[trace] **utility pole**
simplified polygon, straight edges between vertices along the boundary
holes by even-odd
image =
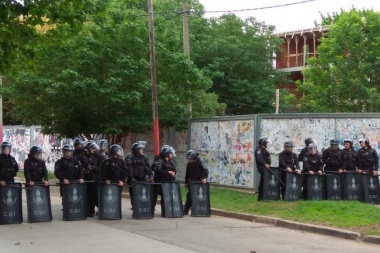
[[[190,51],[189,32],[189,9],[187,4],[186,3],[182,3],[183,21],[183,47],[184,53],[190,60]],[[188,106],[188,110],[190,114],[189,118],[192,118],[192,105],[191,101],[189,101]]]
[[[0,143],[4,142],[3,141],[3,100],[1,95],[0,98],[0,132],[1,130],[0,137]],[[0,86],[2,86],[2,76],[0,76]]]
[[[153,0],[148,0],[148,15],[149,33],[150,55],[150,63],[151,67],[150,70],[151,74],[152,90],[152,101],[153,123],[153,136],[154,150],[154,154],[157,158],[160,152],[159,124],[158,110],[157,87],[156,71],[155,52],[154,26],[153,13]]]

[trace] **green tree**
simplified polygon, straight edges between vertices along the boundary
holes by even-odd
[[[36,28],[49,24],[67,23],[73,26],[81,23],[88,15],[85,14],[100,10],[103,8],[102,0],[62,0],[58,1],[44,0],[26,0],[22,1],[14,0],[3,0],[0,4],[0,74],[7,67],[12,59],[12,52],[17,48],[21,48],[34,41],[37,36]]]
[[[191,44],[192,58],[196,65],[204,71],[206,75],[212,79],[213,85],[210,90],[219,96],[219,101],[227,104],[226,112],[228,115],[262,113],[274,111],[275,85],[269,76],[276,76],[279,74],[274,72],[272,60],[273,54],[278,48],[281,42],[279,38],[273,34],[274,27],[265,25],[253,18],[242,20],[233,14],[229,14],[216,18],[212,18],[208,20],[202,19],[193,19],[191,25],[192,35]]]
[[[372,112],[380,110],[380,17],[380,13],[370,10],[359,10],[353,9],[348,12],[344,12],[334,16],[334,19],[326,36],[321,39],[321,44],[318,48],[318,57],[310,59],[309,66],[304,72],[306,81],[298,84],[299,89],[304,95],[302,107],[302,111],[321,112]]]
[[[149,69],[149,49],[146,12],[138,6],[138,1],[125,6],[124,1],[114,0],[107,3],[106,15],[98,15],[90,17],[91,22],[86,22],[79,31],[67,25],[60,25],[48,31],[31,50],[29,54],[20,52],[15,59],[7,76],[12,83],[4,91],[4,95],[11,98],[17,118],[22,120],[25,125],[37,124],[42,126],[45,133],[56,133],[69,137],[81,134],[89,135],[94,133],[117,134],[128,132],[143,132],[151,127],[151,89]],[[186,105],[190,99],[196,104],[202,104],[204,99],[208,99],[209,105],[216,107],[196,109],[198,114],[214,112],[220,106],[217,102],[217,97],[206,94],[205,90],[211,87],[211,80],[203,75],[201,71],[180,52],[169,50],[171,41],[161,40],[156,43],[160,123],[162,127],[172,126],[181,127],[188,116]]]

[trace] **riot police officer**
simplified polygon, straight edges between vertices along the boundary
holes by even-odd
[[[367,138],[360,138],[359,141],[361,147],[358,152],[358,172],[366,174],[367,173],[372,174],[372,176],[378,176],[379,162],[379,158],[377,153],[375,149],[372,148]]]
[[[155,169],[154,180],[156,183],[169,182],[175,181],[175,177],[177,172],[174,163],[172,159],[175,157],[175,152],[174,148],[170,146],[166,146],[161,149],[160,158],[156,161],[154,165]],[[162,196],[162,189],[161,185],[156,185],[154,188],[154,205],[155,207],[157,200],[159,194],[161,197],[161,214],[164,218],[164,202]]]
[[[292,141],[286,141],[284,144],[284,149],[279,155],[279,166],[281,170],[281,179],[282,181],[285,185],[281,185],[281,191],[282,199],[284,199],[285,198],[286,180],[286,173],[294,172],[298,174],[300,174],[301,173],[299,165],[299,163],[297,155],[293,152],[293,148],[294,146]]]
[[[121,146],[116,144],[115,144],[110,147],[109,151],[109,155],[110,157],[104,160],[102,164],[101,171],[101,178],[104,183],[109,184],[112,182],[117,182],[118,185],[122,187],[123,186],[127,176],[127,168],[126,164],[123,160],[122,158],[123,154],[123,150]]]
[[[321,157],[318,153],[316,144],[312,143],[308,145],[308,153],[305,154],[303,161],[303,172],[307,174],[312,175],[316,174],[321,175],[323,174],[323,162]],[[304,177],[303,184],[303,192],[302,194],[304,199],[307,199],[307,184],[306,177]]]
[[[42,158],[41,160],[42,149],[40,147],[36,146],[32,146],[29,153],[27,158],[24,163],[24,174],[26,181],[26,183],[32,186],[36,183],[40,183],[43,181],[44,185],[47,186],[49,185],[48,180],[48,172],[46,167],[45,162]]]
[[[55,162],[55,164],[54,173],[58,180],[59,179],[61,184],[60,189],[60,194],[62,198],[63,192],[62,184],[68,184],[71,182],[69,181],[79,180],[79,183],[84,183],[84,179],[83,181],[84,175],[83,168],[77,159],[73,157],[73,148],[70,144],[65,144],[62,148],[62,152],[63,154],[61,158]]]
[[[353,143],[352,139],[348,138],[347,138],[345,139],[344,140],[344,146],[343,153],[345,156],[346,166],[346,170],[344,171],[356,171],[358,163],[358,152],[353,149]]]
[[[343,173],[344,170],[346,170],[346,160],[345,156],[343,152],[339,147],[338,140],[337,138],[334,138],[330,140],[330,147],[324,150],[323,152],[322,159],[325,165],[325,171],[331,171],[336,172]]]
[[[78,157],[82,155],[85,151],[83,147],[83,143],[80,138],[75,138],[74,141],[74,146],[73,157],[77,159],[78,159]]]
[[[153,182],[153,174],[151,170],[148,158],[144,153],[144,149],[146,144],[143,140],[138,142],[133,144],[131,150],[132,152],[126,157],[125,161],[127,165],[128,169],[128,178],[127,183],[133,186],[136,182],[143,181],[148,181]],[[129,193],[132,207],[133,205],[133,187],[129,187]]]
[[[14,157],[10,155],[11,149],[11,143],[6,141],[1,144],[0,165],[0,185],[5,187],[6,183],[10,183],[14,182],[14,178],[19,170],[19,167],[17,162]]]
[[[100,149],[99,153],[105,157],[103,158],[107,158],[108,156],[108,141],[106,139],[102,139],[99,141],[99,145]]]
[[[100,179],[100,167],[101,163],[104,159],[104,157],[100,155],[97,151],[99,148],[97,144],[93,141],[88,141],[85,148],[85,152],[78,157],[79,161],[83,167],[84,171],[84,181],[93,181],[95,182],[90,182],[86,184],[87,198],[87,207],[88,211],[87,216],[89,217],[93,217],[95,213],[95,208],[98,204],[98,190],[97,183]]]
[[[304,140],[305,144],[305,146],[300,152],[298,158],[298,160],[302,162],[305,155],[306,154],[308,153],[308,147],[311,143],[316,144],[317,144],[317,143],[316,139],[312,137],[309,137]]]
[[[186,159],[188,159],[187,167],[186,168],[185,181],[185,185],[188,189],[187,195],[186,196],[186,200],[184,208],[184,215],[188,215],[189,211],[191,207],[191,189],[189,186],[191,181],[201,181],[202,183],[206,183],[207,181],[208,176],[209,172],[207,168],[202,159],[200,159],[199,155],[193,150],[189,150],[186,155]]]
[[[260,177],[259,185],[258,190],[258,199],[256,200],[260,201],[262,200],[263,192],[263,175],[264,169],[270,169],[271,161],[270,153],[267,150],[267,145],[271,143],[271,141],[267,138],[269,137],[260,137],[258,141],[258,146],[256,150],[255,151],[255,157],[256,163]]]

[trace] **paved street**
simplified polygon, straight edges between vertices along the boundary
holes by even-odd
[[[26,252],[31,253],[40,252],[93,252],[175,252],[179,253],[194,252],[212,253],[217,252],[279,252],[283,253],[292,252],[355,252],[378,253],[380,249],[378,245],[369,244],[319,235],[290,230],[263,224],[218,217],[206,218],[194,218],[190,217],[171,219],[157,217],[151,220],[132,220],[129,200],[123,199],[123,219],[119,221],[101,221],[91,217],[87,221],[67,222],[62,221],[62,215],[59,196],[57,187],[52,187],[52,205],[54,221],[50,223],[36,223],[32,224],[26,223],[19,225],[6,225],[0,226],[0,253],[7,253]],[[25,197],[24,195],[24,220],[27,221]]]

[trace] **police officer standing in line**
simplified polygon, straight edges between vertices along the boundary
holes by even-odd
[[[107,158],[108,156],[108,141],[106,139],[102,139],[99,141],[99,145],[100,149],[99,153],[105,157],[103,158]]]
[[[45,186],[49,186],[48,177],[48,172],[45,163],[45,161],[41,159],[42,150],[41,148],[37,146],[33,146],[30,150],[28,157],[25,161],[24,164],[24,174],[26,181],[27,184],[32,186],[36,184],[34,183],[39,183],[43,182]]]
[[[73,157],[77,159],[78,159],[78,157],[82,155],[85,151],[83,147],[83,143],[80,138],[75,138],[74,141],[74,148]]]
[[[132,186],[136,184],[136,182],[147,181],[153,182],[153,174],[151,170],[148,158],[144,153],[144,149],[147,142],[140,141],[133,144],[131,149],[132,153],[128,155],[125,159],[128,169],[129,173],[128,174],[128,178],[127,183]],[[131,204],[133,207],[133,187],[129,187],[129,192]]]
[[[191,207],[191,193],[190,182],[193,181],[201,181],[204,185],[207,181],[207,180],[209,172],[207,168],[202,159],[200,159],[198,154],[193,150],[189,150],[186,155],[186,159],[188,159],[187,168],[186,166],[185,183],[185,188],[189,188],[186,196],[186,200],[184,208],[184,215],[188,215],[189,211]]]
[[[87,183],[86,187],[87,195],[87,207],[88,211],[87,216],[90,217],[94,217],[95,212],[95,208],[98,204],[98,190],[97,183],[100,179],[100,167],[101,163],[104,159],[97,150],[99,149],[98,145],[93,141],[88,141],[85,148],[85,152],[77,158],[83,167],[84,171],[84,181],[94,181],[96,182]]]
[[[312,143],[308,145],[308,153],[305,154],[303,161],[303,172],[312,175],[316,174],[321,175],[323,174],[323,162],[321,157],[318,153],[316,144]],[[306,177],[304,177],[303,184],[303,192],[302,194],[304,199],[307,199],[307,182]]]
[[[102,164],[101,171],[101,177],[102,181],[109,185],[111,182],[115,182],[121,187],[123,186],[127,176],[127,166],[125,162],[124,162],[122,158],[123,154],[123,150],[121,146],[116,144],[115,144],[110,147],[109,154],[110,157],[104,160]]]
[[[346,171],[346,160],[345,156],[343,152],[339,147],[338,140],[337,138],[334,138],[330,140],[330,147],[324,150],[323,153],[322,158],[323,162],[325,165],[325,171],[330,171],[337,172],[341,174],[345,169]]]
[[[379,160],[378,154],[377,154],[376,150],[372,148],[367,138],[360,138],[359,141],[361,147],[358,152],[358,172],[360,173],[367,174],[372,174],[372,176],[378,176]]]
[[[345,157],[346,166],[346,170],[344,171],[356,171],[358,163],[358,152],[353,149],[353,143],[352,139],[348,138],[347,138],[345,139],[344,140],[344,149],[342,150]]]
[[[260,179],[258,189],[258,199],[256,200],[260,201],[262,200],[263,192],[263,175],[264,169],[270,169],[271,161],[270,153],[267,150],[267,144],[271,143],[268,137],[261,137],[258,141],[258,146],[255,152],[255,159],[259,174],[260,174]]]
[[[299,161],[302,162],[305,155],[306,154],[308,153],[308,147],[311,143],[316,144],[317,144],[317,142],[315,138],[311,137],[305,139],[305,146],[300,152],[298,158]]]
[[[62,150],[63,156],[58,160],[55,163],[54,173],[56,177],[60,180],[60,195],[62,198],[63,194],[63,188],[62,184],[66,185],[70,183],[70,181],[77,180],[79,180],[79,183],[84,183],[83,179],[84,175],[83,168],[77,159],[73,157],[73,148],[70,144],[65,144],[62,148]]]
[[[175,181],[175,176],[177,172],[174,163],[172,159],[175,157],[175,152],[174,148],[170,146],[166,146],[161,149],[160,158],[156,161],[154,165],[155,169],[154,178],[155,183],[170,182]],[[162,188],[161,185],[155,185],[154,190],[154,207],[155,207],[157,200],[159,194],[161,197],[161,214],[163,218],[164,216],[164,202],[162,196],[163,196],[162,192]]]
[[[284,144],[284,149],[279,155],[279,166],[281,170],[281,179],[282,181],[285,185],[281,185],[281,193],[283,201],[285,197],[286,182],[286,174],[289,173],[294,172],[298,174],[300,174],[301,173],[299,165],[299,163],[297,155],[293,152],[293,148],[294,146],[292,141],[286,141]]]
[[[6,141],[1,144],[0,165],[0,186],[5,186],[7,182],[8,183],[12,183],[14,182],[14,178],[19,170],[19,167],[17,162],[14,157],[10,155],[11,149],[11,143]]]

